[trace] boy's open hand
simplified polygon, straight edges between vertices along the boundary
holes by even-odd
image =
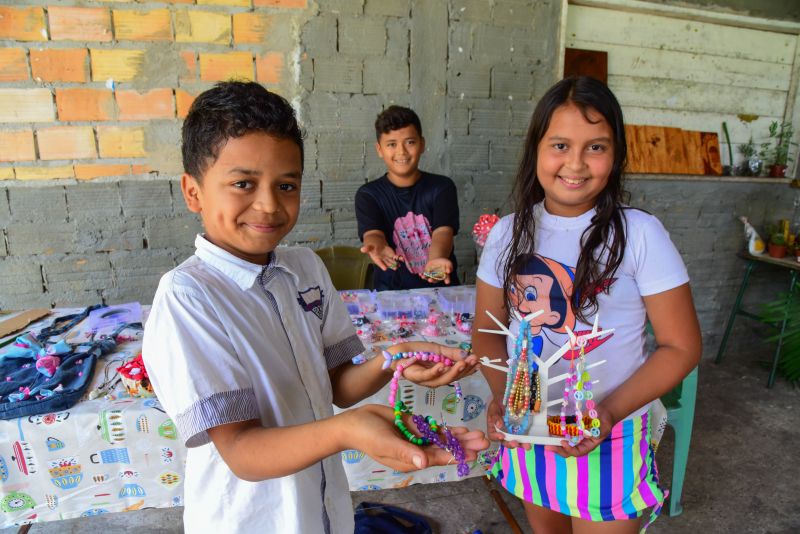
[[[394,424],[393,410],[388,407],[371,404],[346,412],[352,419],[352,424],[344,431],[350,434],[350,446],[363,452],[385,466],[399,471],[406,472],[433,466],[440,466],[455,462],[450,453],[434,445],[421,447],[411,443],[404,438]],[[482,431],[471,431],[464,427],[449,427],[450,431],[460,442],[465,452],[467,462],[475,460],[478,452],[488,448],[489,442]],[[408,429],[418,435],[420,435],[409,415],[403,420]]]
[[[403,374],[404,378],[423,386],[434,388],[449,384],[474,373],[479,362],[477,356],[456,348],[429,342],[406,342],[392,346],[388,350],[392,355],[402,352],[420,351],[441,354],[455,363],[449,368],[442,363],[426,362],[419,361],[405,369]],[[412,359],[405,359],[393,363],[392,368],[395,368],[398,362],[405,364],[410,363]]]
[[[452,273],[453,267],[452,262],[447,258],[435,258],[437,259],[432,259],[427,262],[422,273],[419,276],[429,283],[435,283],[443,281],[447,284],[450,284],[450,274]]]
[[[497,431],[497,427],[501,430],[505,430],[504,420],[503,422],[504,409],[500,402],[492,398],[487,408],[487,435],[491,441],[500,441],[503,446],[510,449],[521,447],[526,450],[531,450],[531,445],[527,443],[520,443],[516,441],[506,441],[501,433]]]
[[[368,244],[361,247],[360,251],[363,253],[368,254],[373,263],[383,271],[386,271],[387,269],[396,270],[399,262],[404,261],[404,258],[396,253],[391,247],[385,246],[381,248],[373,244]]]

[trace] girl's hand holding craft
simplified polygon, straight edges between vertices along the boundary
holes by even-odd
[[[443,386],[459,380],[477,371],[478,360],[477,356],[456,348],[429,342],[404,342],[392,346],[386,351],[393,355],[401,353],[418,352],[425,352],[439,354],[449,359],[453,362],[452,366],[447,366],[441,362],[425,361],[419,361],[414,365],[407,366],[403,373],[403,377],[419,385],[433,388]],[[409,364],[412,358],[393,361],[391,367],[393,371],[398,363]]]
[[[421,447],[411,443],[398,433],[394,423],[393,410],[388,407],[369,404],[344,413],[353,419],[346,427],[349,440],[348,447],[360,450],[382,464],[399,471],[406,472],[433,466],[442,466],[453,462],[453,456],[441,448],[431,445]],[[489,443],[483,432],[468,429],[464,427],[449,427],[450,432],[457,438],[465,453],[467,462],[476,460],[478,452],[488,448]],[[413,433],[420,435],[410,416],[405,418],[405,424]]]
[[[508,441],[504,440],[504,436],[496,429],[505,430],[503,418],[503,406],[497,400],[493,399],[489,402],[487,409],[487,435],[491,441],[499,441],[504,446],[511,449],[521,447],[526,450],[530,450],[531,445],[526,443],[520,443],[516,441]]]

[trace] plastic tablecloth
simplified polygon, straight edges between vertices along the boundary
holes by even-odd
[[[117,350],[98,361],[92,383],[83,399],[67,410],[0,421],[0,526],[5,527],[34,522],[47,521],[158,507],[182,506],[183,477],[185,462],[185,449],[178,437],[176,427],[155,398],[131,398],[119,380],[113,380],[116,368],[140,352],[142,339],[138,338],[119,344]],[[96,398],[88,400],[89,393],[110,379],[113,387],[104,387]],[[55,317],[76,311],[58,309],[40,323],[48,324]],[[66,336],[83,336],[80,324]]]
[[[175,426],[155,398],[136,398],[129,395],[120,381],[115,379],[115,369],[141,351],[141,336],[118,345],[116,352],[99,359],[92,382],[83,399],[68,410],[0,421],[0,527],[151,508],[182,506],[186,449],[180,440]],[[429,415],[446,424],[485,429],[485,408],[490,389],[481,374],[477,373],[461,381],[463,399],[458,400],[452,385],[433,389],[416,386],[406,380],[401,382],[401,399],[417,413]],[[455,465],[425,469],[414,473],[398,473],[380,464],[355,449],[341,452],[351,490],[361,490],[403,487],[411,484],[459,480]],[[441,336],[424,336],[425,317],[418,317],[408,340],[424,340],[454,346],[469,342],[470,336],[455,329],[451,315],[445,314],[440,320]],[[422,296],[431,309],[440,310],[437,290],[416,290],[411,292],[387,292],[385,297]],[[368,348],[365,357],[377,356],[393,340],[379,337],[364,341]],[[388,404],[389,385],[361,403]],[[78,311],[74,309],[55,309],[51,315],[31,327],[35,329],[51,323],[53,318]],[[366,315],[372,321],[382,320],[381,330],[390,331],[398,322],[386,321],[376,310]],[[87,336],[81,323],[66,335],[69,342]],[[469,476],[483,475],[483,469],[474,462]],[[101,390],[95,398],[89,398],[92,390]]]

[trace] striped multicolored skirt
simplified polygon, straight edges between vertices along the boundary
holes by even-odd
[[[659,513],[666,495],[659,487],[654,455],[650,442],[650,429],[648,413],[619,422],[601,444],[585,456],[565,458],[546,450],[544,446],[534,445],[529,452],[521,448],[509,449],[502,447],[498,452],[498,458],[489,473],[509,492],[526,501],[567,515],[593,521],[607,521],[633,519],[641,516],[646,509],[655,507],[644,529]]]

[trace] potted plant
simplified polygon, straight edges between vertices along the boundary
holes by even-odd
[[[782,258],[786,256],[787,251],[787,247],[786,240],[784,234],[780,232],[776,232],[771,234],[770,239],[768,245],[768,254],[772,257],[778,258]]]
[[[743,143],[738,146],[738,152],[745,158],[740,168],[740,174],[746,176],[756,176],[760,175],[763,163],[761,159],[758,156],[755,144],[752,138],[746,143]]]
[[[791,291],[782,293],[773,301],[762,306],[760,315],[762,321],[774,327],[774,334],[764,341],[775,342],[780,340],[782,344],[780,356],[778,363],[778,372],[794,385],[800,383],[800,282]],[[782,334],[779,330],[785,319],[786,323]]]
[[[769,177],[784,177],[789,163],[794,160],[789,155],[791,147],[798,145],[791,140],[794,133],[792,124],[788,122],[779,123],[778,121],[774,121],[770,124],[769,131],[769,142],[765,143],[764,147],[765,160],[770,162],[769,167]]]
[[[733,152],[729,134],[727,124],[724,120],[722,123],[722,130],[724,135],[728,153],[728,165],[723,165],[723,175],[735,175],[735,167],[733,161]]]

